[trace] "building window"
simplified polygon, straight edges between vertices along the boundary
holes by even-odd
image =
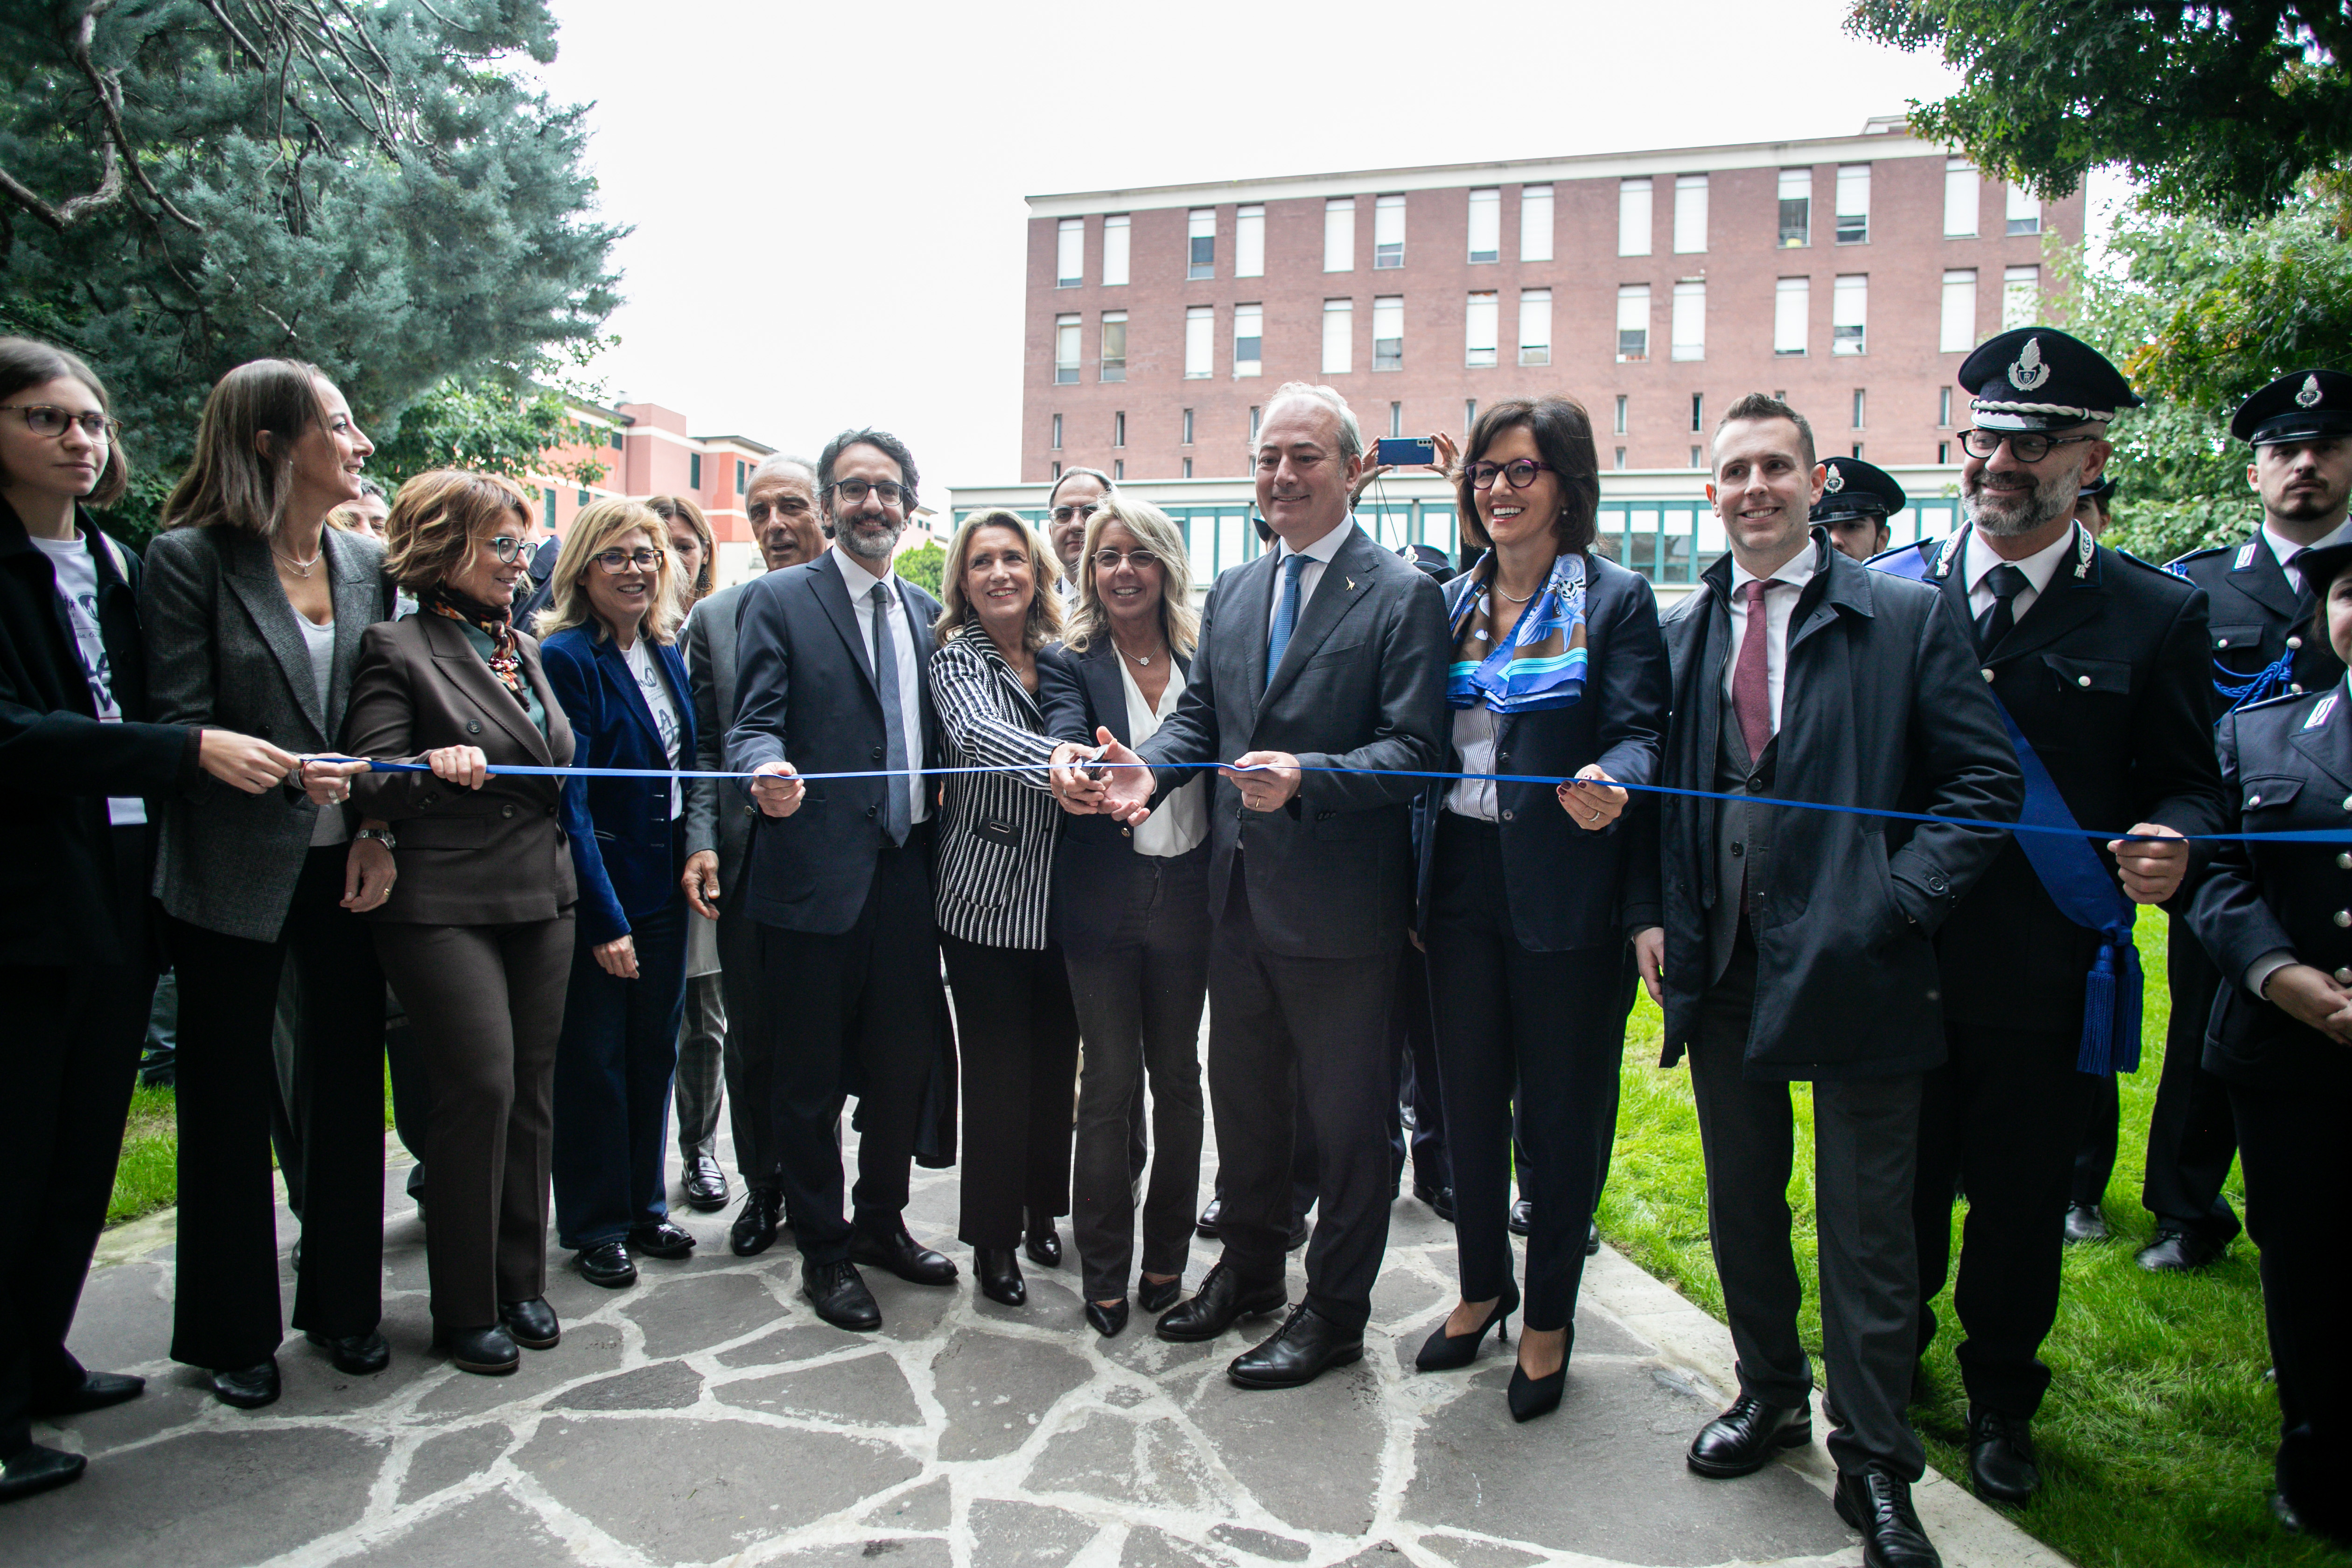
[[[1466,399],[1465,405],[1464,428],[1465,433],[1474,427],[1477,414],[1477,403],[1475,399]]]
[[[1404,257],[1406,199],[1402,194],[1377,196],[1374,216],[1374,268],[1379,269],[1402,268]]]
[[[1810,279],[1806,278],[1781,278],[1776,283],[1773,353],[1780,356],[1802,356],[1807,351],[1810,302]]]
[[[1392,437],[1402,437],[1402,401],[1391,401],[1389,405],[1389,425],[1388,435]]]
[[[1707,467],[1704,459],[1704,448],[1698,445],[1692,445],[1688,449],[1688,468],[1695,469],[1701,469]]]
[[[1621,286],[1618,294],[1618,329],[1617,359],[1619,363],[1642,363],[1647,360],[1650,290],[1647,285]]]
[[[1347,374],[1352,371],[1352,300],[1326,300],[1323,304],[1321,370],[1327,374]]]
[[[1404,318],[1402,296],[1388,296],[1375,298],[1372,315],[1374,372],[1402,370]]]
[[[1708,176],[1703,174],[1680,175],[1675,179],[1673,249],[1677,254],[1702,253],[1706,249],[1708,193]]]
[[[1629,396],[1625,395],[1617,395],[1614,399],[1613,434],[1627,435],[1629,425]]]
[[[617,429],[612,429],[608,437],[610,448],[616,451],[624,450],[624,444],[622,433]]]
[[[1355,224],[1356,204],[1353,197],[1327,199],[1325,216],[1323,268],[1327,273],[1352,271],[1355,250]]]
[[[1110,215],[1105,218],[1103,231],[1102,283],[1107,286],[1124,286],[1129,282],[1129,267],[1131,226],[1129,215]]]
[[[748,479],[749,466],[745,461],[738,460],[735,466],[735,492],[739,497],[746,493]]]
[[[1236,216],[1234,277],[1262,277],[1265,272],[1265,209],[1261,204],[1238,207]]]
[[[1060,450],[1063,447],[1063,416],[1057,412],[1051,416],[1051,427],[1050,450]]]
[[[1193,459],[1190,457],[1186,457],[1181,459],[1181,477],[1186,479],[1191,479],[1193,476]]]
[[[1979,233],[1979,172],[1965,159],[1948,159],[1945,180],[1944,232],[1946,237],[1975,237]]]
[[[1202,279],[1214,278],[1215,234],[1215,213],[1213,208],[1191,209],[1188,218],[1188,279]]]
[[[1063,475],[1063,465],[1058,461],[1054,461],[1051,466],[1051,477],[1057,480]]]
[[[1554,256],[1554,191],[1550,184],[1523,186],[1520,216],[1519,258],[1522,262],[1552,260]]]
[[[1055,319],[1055,363],[1054,381],[1057,384],[1076,384],[1079,380],[1081,317],[1075,313],[1058,315]]]
[[[1937,448],[1937,463],[1941,464],[1948,464],[1949,460],[1950,443],[1947,441],[1938,441]]]
[[[1124,464],[1123,459],[1114,459],[1113,482],[1118,482],[1125,480]]]
[[[689,489],[698,494],[702,489],[702,458],[700,454],[689,454]]]
[[[1696,393],[1691,395],[1691,411],[1690,430],[1694,433],[1704,433],[1704,394]]]
[[[1866,405],[1866,394],[1864,389],[1855,388],[1852,395],[1852,429],[1860,430],[1866,428],[1865,412]]]
[[[1194,443],[1194,410],[1189,407],[1181,409],[1181,444],[1188,446]]]
[[[1254,447],[1257,439],[1261,420],[1261,405],[1252,405],[1249,410],[1249,440]]]
[[[1781,169],[1779,174],[1778,215],[1778,244],[1782,247],[1802,247],[1810,245],[1810,229],[1812,170],[1808,168]]]
[[[1614,468],[1621,471],[1626,469],[1627,449],[1623,447],[1616,447],[1614,450],[1614,458],[1613,465]]]
[[[1206,306],[1187,307],[1185,320],[1185,377],[1190,378],[1208,378],[1213,373],[1214,321],[1213,308]]]
[[[1840,165],[1836,178],[1836,243],[1841,245],[1867,243],[1869,237],[1869,222],[1872,166],[1868,163]]]
[[[2027,187],[2018,184],[2007,186],[2005,216],[2007,236],[2029,236],[2041,234],[2042,226],[2041,204],[2038,199]]]
[[[1498,296],[1495,291],[1472,292],[1468,297],[1465,314],[1465,365],[1472,368],[1491,367],[1497,363]]]
[[[1942,428],[1948,428],[1952,426],[1953,389],[1948,384],[1938,389],[1938,405],[1937,426]]]
[[[1673,293],[1671,354],[1675,361],[1697,361],[1705,358],[1706,284],[1700,280],[1685,280],[1675,283]]]
[[[579,508],[583,508],[590,504],[590,492],[584,489],[580,489],[575,491],[575,505]]]
[[[1649,256],[1652,252],[1652,216],[1653,181],[1647,178],[1622,180],[1620,184],[1619,240],[1618,252],[1619,256]]]
[[[1099,379],[1103,382],[1123,382],[1125,378],[1128,312],[1120,310],[1104,312],[1101,319]]]
[[[1860,461],[1864,456],[1864,443],[1856,442],[1851,446],[1851,458]]]
[[[1974,269],[1955,269],[1943,272],[1939,339],[1939,353],[1968,353],[1975,346],[1978,300],[1978,272]]]
[[[2005,268],[2003,275],[2002,307],[2002,325],[2004,331],[2034,324],[2039,316],[2039,266],[2028,265]]]
[[[1522,366],[1542,366],[1550,363],[1549,344],[1551,331],[1551,290],[1548,289],[1522,289],[1519,297],[1518,363]]]
[[[1257,303],[1234,306],[1234,374],[1236,378],[1259,376],[1262,373],[1263,307]]]
[[[1865,332],[1867,308],[1867,275],[1840,275],[1834,280],[1832,306],[1832,355],[1859,355],[1865,353]]]
[[[544,527],[551,532],[554,531],[556,520],[557,492],[552,489],[546,489],[543,492],[542,512]]]
[[[1115,412],[1111,445],[1114,448],[1123,448],[1127,443],[1127,429],[1125,415],[1123,411]]]
[[[1472,264],[1499,262],[1501,218],[1499,187],[1469,190],[1467,199],[1468,261]]]
[[[1083,285],[1084,218],[1066,218],[1059,221],[1057,237],[1056,286],[1065,288]]]

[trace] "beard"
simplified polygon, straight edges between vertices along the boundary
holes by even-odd
[[[2266,504],[2266,509],[2282,521],[2297,522],[2318,521],[2337,514],[2345,508],[2346,493],[2323,481],[2316,487],[2282,493],[2276,505]]]
[[[2081,462],[2077,461],[2059,474],[2038,479],[2031,489],[1995,489],[1987,483],[1988,470],[1962,481],[1962,502],[1969,522],[1987,536],[2006,538],[2026,535],[2074,511],[2080,489]]]
[[[853,518],[835,520],[835,539],[849,553],[866,563],[887,563],[907,525],[904,521],[895,522],[886,519]]]

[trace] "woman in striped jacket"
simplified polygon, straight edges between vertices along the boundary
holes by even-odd
[[[973,1247],[982,1291],[1004,1305],[1023,1305],[1026,1291],[1016,1250],[1026,1231],[1030,1257],[1051,1267],[1061,1256],[1053,1219],[1068,1211],[1077,1028],[1063,954],[1046,935],[1051,863],[1061,816],[1050,793],[1047,766],[1055,748],[1036,700],[1039,667],[1064,658],[1055,646],[1062,618],[1056,559],[1034,529],[1014,512],[992,509],[963,522],[948,550],[929,681],[950,768],[1003,768],[1003,772],[948,773],[937,846],[937,918],[955,1008],[962,1071],[964,1140],[959,1238]]]

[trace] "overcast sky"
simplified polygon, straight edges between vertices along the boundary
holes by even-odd
[[[639,0],[555,0],[562,54],[544,77],[559,101],[593,102],[592,155],[606,218],[635,226],[617,249],[625,302],[607,328],[623,341],[602,365],[609,392],[683,410],[695,435],[738,433],[810,456],[842,426],[871,423],[898,432],[915,450],[929,502],[947,488],[1016,479],[1026,195],[1129,185],[1858,133],[1866,118],[1948,92],[1954,79],[1937,60],[1853,41],[1840,29],[1849,0],[1462,7],[1371,1],[1343,7],[1204,0],[1155,6],[1017,3],[832,5],[727,0],[651,9]]]

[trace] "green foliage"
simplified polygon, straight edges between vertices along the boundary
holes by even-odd
[[[598,450],[602,432],[579,421],[573,415],[574,391],[540,384],[514,366],[494,366],[485,371],[443,377],[405,410],[393,433],[375,433],[377,447],[368,468],[391,491],[410,477],[435,468],[457,467],[522,479],[537,474],[556,475],[582,487],[598,484],[608,469],[594,456],[557,462],[545,456],[551,448],[570,442]]]
[[[2223,6],[2170,0],[1854,0],[1846,26],[1852,34],[1909,50],[1934,48],[1964,76],[1965,86],[1937,104],[1913,104],[1911,124],[1921,135],[1961,145],[1982,167],[2054,196],[2070,193],[2091,166],[2126,165],[2160,210],[2252,221],[2279,211],[2312,174],[2352,163],[2352,15],[2340,0],[2257,0]]]
[[[904,580],[921,587],[937,597],[940,593],[946,555],[942,548],[935,541],[908,551],[897,557],[892,565],[893,571]]]

